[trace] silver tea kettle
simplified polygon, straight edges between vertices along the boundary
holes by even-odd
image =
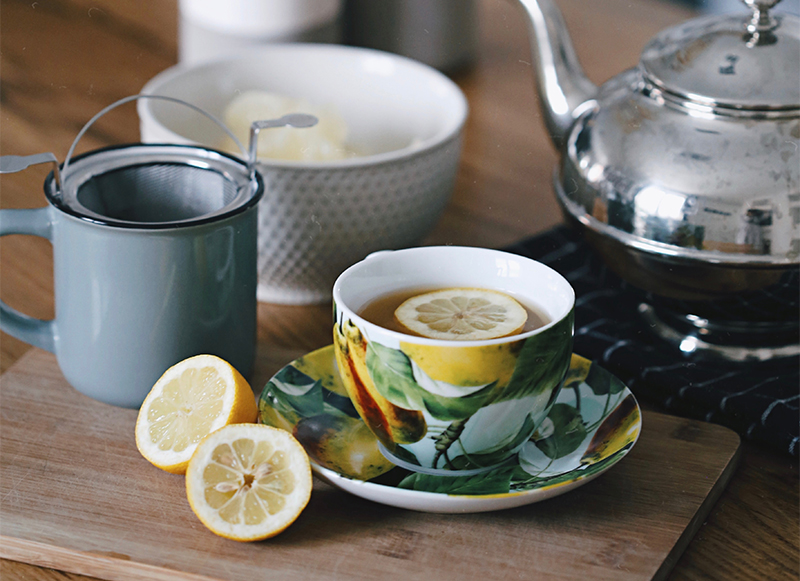
[[[555,176],[555,189],[565,211],[583,227],[592,243],[624,277],[643,289],[679,298],[710,298],[768,285],[780,270],[799,264],[800,244],[800,19],[790,15],[773,15],[769,11],[779,0],[744,0],[752,13],[701,17],[661,32],[644,48],[638,64],[596,88],[582,72],[561,17],[552,0],[518,0],[528,12],[539,96],[547,128],[563,157]]]
[[[632,285],[656,295],[682,301],[711,301],[762,290],[795,275],[800,263],[800,18],[770,11],[779,0],[743,0],[750,13],[699,17],[659,33],[645,46],[637,65],[596,88],[582,72],[562,19],[552,0],[518,0],[529,16],[531,45],[540,102],[548,131],[562,158],[554,174],[555,191],[566,216],[576,224],[606,263]]]

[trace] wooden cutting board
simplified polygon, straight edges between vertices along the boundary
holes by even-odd
[[[622,462],[596,480],[563,496],[517,509],[482,514],[442,515],[405,511],[354,498],[315,479],[311,502],[296,522],[280,536],[263,542],[242,545],[209,533],[191,511],[185,498],[183,477],[163,473],[142,459],[135,448],[133,430],[137,412],[101,404],[74,391],[65,381],[52,354],[34,349],[0,378],[0,557],[113,580],[260,579],[435,579],[439,581],[473,579],[551,579],[636,580],[665,578],[703,521],[735,469],[739,448],[739,436],[724,427],[650,412],[643,413],[643,430],[638,444]],[[287,352],[260,359],[257,384],[292,358]]]

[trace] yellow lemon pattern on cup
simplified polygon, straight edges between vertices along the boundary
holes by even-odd
[[[476,347],[433,347],[429,345],[400,342],[400,348],[430,379],[452,385],[465,387],[485,385],[495,380],[499,386],[507,385],[511,377],[524,341],[513,341],[515,342]]]

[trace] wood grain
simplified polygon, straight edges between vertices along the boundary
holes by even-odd
[[[203,578],[245,580],[267,575],[273,579],[405,579],[522,578],[636,580],[663,579],[732,476],[738,454],[739,437],[726,428],[651,412],[643,414],[643,432],[637,445],[621,463],[595,481],[554,500],[512,510],[489,513],[445,516],[397,509],[358,499],[316,480],[310,504],[297,521],[279,537],[263,543],[242,544],[215,537],[200,524],[186,503],[183,478],[156,469],[139,456],[132,434],[137,412],[100,403],[75,392],[60,374],[54,355],[33,349],[4,375],[0,459],[3,475],[0,485],[0,556],[113,580]],[[262,353],[257,365],[259,375],[271,375],[293,355],[288,353]]]
[[[176,0],[1,0],[0,5],[0,154],[27,155],[51,150],[62,160],[79,129],[95,112],[116,99],[135,93],[150,77],[176,62]],[[557,158],[542,125],[535,96],[525,25],[511,0],[480,0],[480,52],[474,68],[454,78],[468,96],[470,111],[461,166],[454,195],[441,222],[425,242],[481,245],[499,247],[545,229],[561,220],[550,186],[551,172]],[[798,466],[794,460],[745,443],[739,469],[671,573],[670,579],[685,581],[703,579],[742,581],[797,579],[800,574],[800,540]],[[587,74],[597,84],[635,63],[642,46],[656,31],[690,17],[688,9],[659,0],[558,0]],[[38,239],[11,235],[0,242],[0,299],[40,319],[53,317],[52,262],[49,243]],[[259,305],[259,350],[279,355],[319,347],[329,342],[329,307],[286,307]],[[0,208],[39,207],[45,203],[42,191],[45,169],[35,168],[22,173],[0,177]],[[110,115],[85,137],[80,150],[138,140],[138,122],[132,105]],[[77,575],[0,560],[0,576],[4,579],[84,579]],[[7,371],[30,347],[3,333],[0,337],[0,371]]]

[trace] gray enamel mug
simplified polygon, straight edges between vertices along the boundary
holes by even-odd
[[[124,407],[138,407],[161,374],[172,365],[192,355],[207,353],[223,357],[247,377],[252,372],[256,346],[257,204],[264,192],[263,182],[250,163],[208,148],[180,145],[130,145],[100,149],[71,159],[74,142],[61,171],[53,154],[1,157],[0,173],[18,171],[34,163],[53,162],[54,168],[43,185],[48,204],[44,208],[0,211],[0,235],[25,234],[47,238],[53,245],[55,318],[48,321],[33,319],[0,302],[0,328],[14,337],[55,354],[64,376],[75,389],[97,400]],[[75,141],[100,114],[139,95],[115,103],[90,121]]]

